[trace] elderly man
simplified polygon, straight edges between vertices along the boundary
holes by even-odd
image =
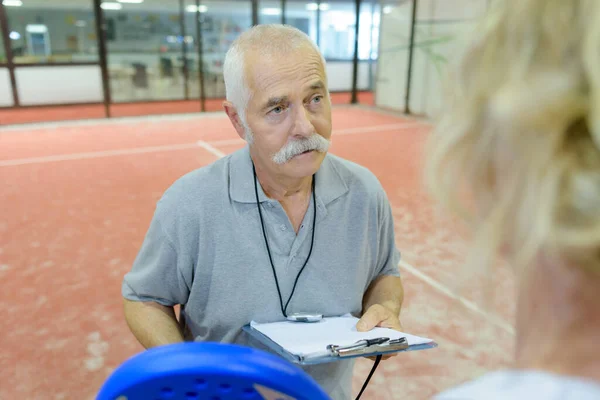
[[[248,146],[207,166],[187,174],[172,185],[161,198],[141,249],[130,272],[125,276],[122,288],[127,322],[134,335],[145,348],[187,340],[235,343],[263,348],[241,330],[252,320],[267,322],[282,320],[291,313],[312,311],[331,317],[351,313],[361,317],[357,329],[366,330],[379,326],[401,329],[399,317],[403,296],[403,289],[398,270],[399,254],[395,246],[393,220],[386,194],[375,176],[365,168],[327,153],[332,132],[331,111],[324,60],[315,44],[300,30],[281,25],[259,25],[242,34],[232,45],[226,57],[224,72],[227,94],[224,108],[238,134],[247,141]],[[351,395],[352,360],[305,368],[334,399],[349,399]],[[181,305],[181,318],[177,320],[174,305]]]

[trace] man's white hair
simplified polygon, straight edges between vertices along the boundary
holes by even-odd
[[[247,139],[250,143],[253,136],[246,122],[246,110],[251,94],[246,81],[246,71],[245,56],[248,50],[255,51],[259,54],[265,56],[290,52],[302,46],[311,46],[320,57],[324,69],[325,67],[325,60],[317,45],[303,32],[295,27],[279,24],[263,24],[255,26],[241,34],[232,44],[226,54],[223,67],[224,81],[226,89],[226,99],[234,105],[243,125],[246,129]]]

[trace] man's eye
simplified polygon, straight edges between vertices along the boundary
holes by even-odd
[[[322,99],[322,96],[317,96],[313,98],[313,103],[320,103]]]
[[[278,114],[282,112],[283,112],[283,107],[279,106],[280,107],[276,107],[271,110],[273,112],[276,114]]]

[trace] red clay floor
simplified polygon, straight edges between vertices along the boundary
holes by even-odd
[[[218,154],[231,152],[243,146],[223,112],[164,118],[160,117],[0,128],[0,278],[2,285],[0,308],[2,347],[0,354],[0,399],[92,399],[111,371],[130,356],[142,350],[123,320],[120,292],[121,279],[130,267],[144,237],[158,198],[174,180],[191,170],[216,161]],[[503,267],[496,276],[499,294],[488,311],[481,308],[474,282],[457,293],[456,288],[467,244],[452,219],[438,218],[421,184],[422,147],[430,131],[429,123],[396,116],[363,107],[341,106],[334,109],[334,128],[332,152],[368,167],[382,181],[393,207],[398,245],[403,257],[400,267],[406,291],[401,321],[408,332],[436,339],[440,348],[426,351],[403,353],[381,364],[362,399],[425,400],[442,390],[493,369],[509,366],[512,356],[514,302],[512,278]],[[358,391],[373,362],[361,358],[355,370],[354,391]],[[208,143],[218,151],[211,153],[197,143]]]

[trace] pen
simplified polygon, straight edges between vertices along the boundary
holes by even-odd
[[[362,342],[363,345],[369,347],[367,346],[377,345],[385,343],[389,341],[389,338],[383,337],[382,338],[368,339],[361,340],[358,342],[356,343]]]
[[[380,337],[382,338],[367,339],[363,339],[358,341],[351,345],[346,346],[330,345],[327,348],[335,353],[339,353],[340,351],[347,352],[355,350],[369,347],[373,345],[378,345],[386,343],[390,340],[386,337]]]

